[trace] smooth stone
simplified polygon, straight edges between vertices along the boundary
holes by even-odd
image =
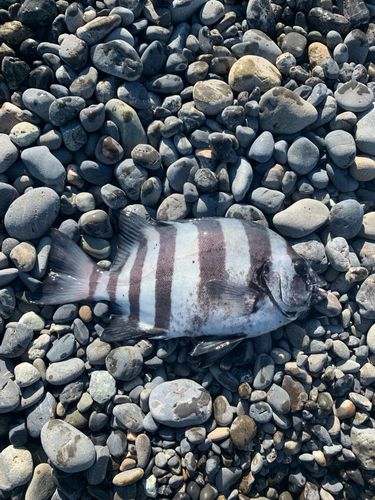
[[[359,155],[355,157],[354,162],[350,165],[349,170],[350,174],[355,180],[363,182],[372,181],[375,177],[375,160],[368,156],[363,155]]]
[[[281,84],[281,75],[278,69],[270,62],[265,58],[253,55],[242,56],[231,68],[228,77],[228,83],[231,88],[237,92],[246,91],[251,92],[254,88],[259,87],[262,92],[266,92],[272,88]]]
[[[205,4],[205,0],[173,0],[168,8],[169,8],[171,15],[171,23],[174,25],[187,21],[194,14]]]
[[[113,410],[113,414],[120,423],[130,430],[135,432],[139,432],[143,431],[143,421],[145,416],[139,406],[133,403],[123,403],[115,406]]]
[[[15,163],[18,157],[19,153],[18,148],[12,142],[7,134],[0,134],[0,173],[4,172],[11,166]]]
[[[15,377],[15,381],[19,387],[27,387],[33,384],[39,380],[41,376],[40,372],[32,364],[25,362],[16,365],[14,372]]]
[[[61,361],[69,357],[72,353],[75,347],[75,338],[73,334],[69,333],[60,338],[55,342],[53,344],[51,348],[47,353],[47,357],[50,362],[53,363]]]
[[[259,114],[259,125],[262,130],[266,130],[272,133],[281,134],[293,134],[314,123],[318,117],[318,113],[315,107],[305,101],[293,91],[282,87],[276,87],[264,93],[259,102],[260,109]]]
[[[230,428],[230,436],[233,443],[238,449],[243,450],[247,450],[251,442],[256,435],[257,431],[257,427],[256,423],[254,419],[246,415],[239,415],[233,422]]]
[[[275,213],[279,211],[284,201],[285,196],[282,192],[275,190],[259,187],[252,192],[249,197],[252,204],[266,214],[271,214]]]
[[[86,43],[74,35],[70,34],[64,38],[60,46],[59,52],[59,56],[63,62],[70,66],[74,70],[79,70],[84,67],[88,59],[89,55],[89,49]]]
[[[1,380],[0,399],[0,415],[3,414],[8,413],[14,410],[19,406],[21,393],[19,388],[17,384],[12,380],[4,376],[0,380]]]
[[[232,106],[234,97],[233,93],[229,85],[219,80],[208,80],[206,81],[197,82],[194,86],[193,91],[193,97],[196,109],[208,116],[215,115],[223,111],[228,106]]]
[[[192,206],[192,212],[195,218],[202,217],[209,217],[216,216],[220,217],[224,216],[226,212],[229,208],[234,202],[233,196],[227,193],[223,192],[218,192],[216,193],[211,193],[202,195]]]
[[[33,461],[31,453],[26,447],[22,446],[16,447],[11,445],[4,448],[0,454],[0,466],[1,470],[0,483],[0,489],[5,493],[9,492],[27,483],[32,476],[33,470]]]
[[[290,400],[289,395],[285,389],[274,383],[269,390],[267,394],[267,401],[273,409],[275,411],[282,414],[287,414],[290,410],[291,404]]]
[[[100,42],[107,36],[115,29],[120,26],[121,22],[121,18],[118,14],[114,14],[104,17],[97,17],[91,21],[88,22],[76,30],[77,37],[85,41],[89,47]]]
[[[359,202],[353,199],[349,199],[340,202],[333,206],[330,212],[329,223],[330,229],[335,236],[339,236],[348,239],[355,237],[361,229],[363,218],[363,209]]]
[[[312,233],[324,225],[329,220],[329,210],[324,204],[316,200],[310,199],[304,199],[296,202],[286,209],[276,214],[273,218],[273,222],[276,228],[283,236],[287,236],[293,238],[300,238]]]
[[[253,386],[255,390],[264,389],[269,386],[272,381],[274,373],[275,367],[274,361],[268,354],[262,353],[256,358],[254,366],[254,377]]]
[[[353,163],[356,156],[356,145],[354,141],[353,136],[349,133],[345,131],[341,130],[337,130],[331,132],[326,135],[325,140],[325,146],[327,151],[334,162],[337,166],[343,169],[347,168]]]
[[[30,482],[28,485],[25,495],[25,500],[45,500],[52,496],[56,488],[53,478],[52,472],[53,470],[49,464],[45,463],[39,463],[35,468]]]
[[[85,368],[84,362],[78,358],[72,358],[67,360],[53,363],[47,368],[46,375],[46,379],[50,384],[54,385],[58,385],[67,384],[73,381],[77,378],[84,372]]]
[[[252,51],[247,54],[244,53],[240,55],[255,55],[266,59],[274,65],[276,65],[276,60],[282,53],[281,49],[277,45],[272,39],[259,29],[249,29],[244,33],[243,38],[243,44],[245,41],[248,48],[247,50]],[[231,47],[231,51],[235,53],[235,49],[236,45]]]
[[[271,133],[266,131],[259,135],[251,145],[248,154],[249,158],[256,161],[260,163],[266,163],[272,157],[274,149],[274,141],[273,137]]]
[[[131,200],[135,201],[139,199],[142,185],[146,181],[148,177],[148,173],[146,169],[140,166],[134,165],[132,160],[128,159],[118,164],[115,169],[115,175],[121,187],[124,191],[127,197]]]
[[[135,82],[126,82],[117,89],[117,95],[119,99],[120,99],[129,105],[137,109],[147,109],[151,106],[152,102],[150,95],[146,89],[142,84]]]
[[[26,240],[40,238],[53,224],[58,214],[60,206],[60,199],[56,192],[49,188],[35,188],[16,199],[10,206],[5,216],[4,223],[9,236],[18,238],[20,240]]]
[[[136,378],[142,369],[143,363],[143,358],[140,350],[135,347],[127,346],[114,348],[107,356],[105,361],[107,370],[115,379],[127,381]]]
[[[46,146],[35,146],[24,150],[21,154],[21,158],[32,176],[36,178],[45,184],[54,185],[58,184],[64,181],[66,176],[65,168],[62,164],[49,150]]]
[[[89,392],[93,400],[100,404],[104,404],[111,400],[116,393],[116,382],[112,375],[106,371],[102,370],[100,371],[95,371],[91,373],[89,388]]]
[[[14,187],[9,184],[1,182],[0,183],[0,216],[3,216],[7,211],[9,207],[14,200],[19,197],[19,192]]]
[[[96,68],[103,72],[128,81],[134,81],[138,79],[142,73],[143,65],[135,49],[128,43],[122,40],[115,40],[100,44],[94,45],[91,50],[91,59]]]
[[[371,105],[374,99],[373,93],[367,86],[360,82],[354,80],[350,80],[342,85],[335,91],[334,95],[337,102],[342,109],[347,111],[351,111],[355,113],[365,112]]]
[[[287,152],[287,160],[290,167],[295,172],[300,175],[306,175],[315,167],[318,162],[320,154],[319,150],[315,144],[306,137],[297,137],[290,146]]]
[[[371,156],[375,155],[375,109],[373,103],[369,108],[369,109],[362,113],[358,114],[358,120],[354,130],[354,136],[357,148],[362,152]]]
[[[22,101],[25,107],[35,114],[40,117],[43,121],[48,123],[49,119],[49,107],[56,99],[52,94],[44,90],[32,88],[29,88],[24,91],[22,95]]]
[[[52,419],[43,426],[41,432],[41,442],[43,449],[54,466],[63,472],[72,474],[86,470],[93,465],[95,458],[95,449],[93,444],[87,436],[68,423],[61,420]]]
[[[156,218],[161,221],[166,220],[177,220],[184,219],[190,212],[192,204],[186,200],[184,194],[175,193],[166,197],[159,206]]]
[[[27,122],[20,122],[13,127],[9,133],[9,137],[13,143],[22,148],[28,147],[32,145],[39,137],[41,133],[41,131],[39,127],[31,123]],[[1,165],[1,159],[0,162]]]
[[[24,353],[33,339],[33,331],[31,327],[26,324],[19,323],[14,326],[9,326],[6,330],[3,336],[2,341],[0,348],[0,355],[7,358],[11,358],[18,357]]]
[[[117,486],[128,486],[133,484],[140,480],[143,476],[144,474],[144,470],[140,468],[135,468],[133,469],[118,473],[113,479],[113,484]]]
[[[219,469],[219,470],[215,477],[215,486],[220,493],[225,491],[237,482],[238,479],[240,479],[243,473],[240,467],[224,467]]]
[[[147,144],[148,142],[146,134],[135,110],[124,102],[118,99],[111,99],[106,103],[105,108],[107,118],[113,121],[117,126],[119,130],[121,138],[120,143],[124,150],[124,158],[130,158],[132,149],[139,144]]]
[[[212,410],[212,402],[209,393],[201,386],[192,380],[184,379],[162,383],[152,390],[149,401],[149,405],[152,416],[156,421],[174,428],[198,425],[203,423],[210,418]]]

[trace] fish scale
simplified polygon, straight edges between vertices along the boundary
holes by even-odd
[[[52,232],[51,271],[43,284],[42,296],[34,300],[39,304],[59,304],[82,300],[108,300],[114,303],[111,322],[100,337],[104,340],[124,340],[138,338],[171,338],[185,336],[200,339],[216,337],[217,341],[208,340],[198,352],[218,353],[231,348],[242,339],[253,337],[269,332],[289,323],[311,307],[313,302],[325,298],[325,293],[317,288],[323,282],[303,258],[296,253],[281,236],[264,227],[245,220],[225,218],[197,219],[172,222],[149,222],[125,210],[121,212],[117,255],[109,271],[102,270],[70,239],[58,231]]]

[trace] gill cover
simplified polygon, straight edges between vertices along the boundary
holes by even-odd
[[[317,287],[322,281],[305,260],[297,254],[295,258],[280,259],[276,264],[268,260],[263,266],[261,273],[261,279],[276,306],[280,309],[283,314],[289,317],[296,317],[302,312],[306,310],[310,307],[313,294]]]

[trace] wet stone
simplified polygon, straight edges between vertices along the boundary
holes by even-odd
[[[124,151],[122,147],[116,140],[109,136],[104,136],[100,138],[100,139],[95,149],[95,155],[98,161],[106,165],[113,165],[121,161],[124,155]]]
[[[212,406],[211,398],[208,392],[195,382],[187,379],[180,379],[172,382],[166,382],[157,386],[151,393],[149,403],[151,413],[154,419],[163,424],[173,427],[183,427],[191,425],[198,425],[206,421],[211,416]]]

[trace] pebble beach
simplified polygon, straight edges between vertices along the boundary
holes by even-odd
[[[84,0],[80,3],[64,0],[0,0],[0,500],[375,500],[375,83],[375,0],[149,0]],[[169,221],[205,217],[241,218],[270,228],[284,238],[326,282],[327,298],[288,325],[264,335],[245,340],[209,367],[203,368],[191,352],[195,344],[187,338],[106,342],[99,337],[111,320],[108,301],[39,306],[30,300],[48,274],[52,228],[57,228],[79,245],[102,269],[109,269],[116,254],[119,213],[125,209],[148,220]]]

